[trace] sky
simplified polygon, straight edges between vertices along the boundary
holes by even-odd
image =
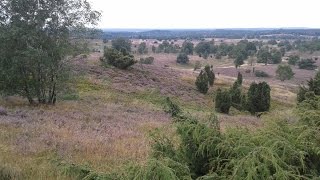
[[[95,9],[102,12],[102,18],[98,28],[118,28],[122,29],[126,28],[135,29],[200,29],[205,28],[209,29],[222,28],[280,28],[297,27],[320,28],[320,0],[228,0],[139,0],[89,0]]]

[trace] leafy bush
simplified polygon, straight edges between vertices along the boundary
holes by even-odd
[[[206,72],[202,70],[196,80],[195,84],[196,86],[199,91],[200,92],[204,94],[206,94],[207,93],[209,88],[208,83],[208,77]]]
[[[147,44],[144,42],[143,42],[139,44],[138,49],[138,53],[141,54],[147,54],[148,52]]]
[[[258,77],[270,77],[268,76],[270,75],[265,72],[260,70],[256,70],[255,72],[255,76]]]
[[[314,70],[318,67],[314,64],[316,63],[314,60],[310,59],[303,59],[298,62],[298,66],[300,69],[313,70]]]
[[[140,58],[140,61],[138,61],[142,64],[153,64],[154,60],[154,57],[149,57],[145,58]]]
[[[294,74],[290,66],[291,65],[279,65],[276,71],[276,74],[277,78],[281,80],[281,81],[288,80],[289,80],[293,78]]]
[[[175,62],[182,64],[187,64],[189,62],[189,58],[187,54],[183,53],[180,53],[177,57],[177,61]]]
[[[130,40],[128,39],[122,38],[118,38],[113,40],[112,41],[112,48],[124,54],[130,53],[131,52],[131,48],[132,44]]]
[[[120,69],[126,69],[131,66],[135,64],[136,62],[133,55],[123,53],[115,49],[111,48],[105,48],[104,54],[104,58],[108,61],[106,62],[103,59],[103,63],[106,63],[111,65],[116,67]]]
[[[194,44],[193,43],[189,41],[186,41],[182,44],[181,53],[184,53],[188,55],[193,55],[194,48]]]
[[[288,63],[291,65],[296,65],[296,63],[300,60],[300,56],[296,55],[291,55],[290,57],[289,55]]]
[[[215,107],[216,111],[223,113],[228,114],[231,106],[231,96],[229,92],[230,91],[225,90],[223,91],[220,89],[218,89],[217,92],[215,99]]]

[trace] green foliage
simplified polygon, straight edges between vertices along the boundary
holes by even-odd
[[[312,127],[320,127],[320,96],[317,96],[311,91],[305,93],[305,98],[302,102],[298,104],[298,111],[302,122]]]
[[[313,91],[316,95],[320,95],[320,71],[318,71],[314,78],[312,78],[308,81],[309,91]]]
[[[154,60],[154,57],[153,57],[149,56],[151,57],[141,58],[140,59],[139,63],[144,64],[153,64]]]
[[[206,73],[208,78],[208,82],[210,86],[213,86],[215,78],[215,75],[213,71],[213,67],[211,65],[211,67],[208,65],[206,65],[204,69],[205,73]]]
[[[0,85],[0,91],[5,94],[10,95],[19,95],[27,98],[32,105],[34,102],[34,98],[37,98],[38,102],[44,104],[55,104],[57,93],[64,88],[64,82],[67,77],[67,57],[73,54],[74,43],[70,39],[71,35],[79,39],[77,32],[84,30],[86,25],[95,25],[101,14],[92,10],[90,3],[75,0],[65,1],[67,0],[57,1],[34,1],[30,0],[22,1],[23,0],[14,1],[2,0],[0,6]]]
[[[141,54],[147,54],[148,53],[148,49],[146,44],[147,43],[143,42],[139,44],[138,49],[138,53]]]
[[[231,106],[232,102],[231,96],[229,91],[225,90],[223,91],[219,88],[217,91],[217,93],[215,99],[215,107],[216,111],[223,113],[228,114]]]
[[[268,76],[270,75],[265,72],[260,70],[256,70],[255,72],[255,76],[258,77],[270,77]]]
[[[209,55],[212,51],[213,44],[210,42],[203,42],[205,41],[201,42],[195,47],[195,51],[199,56],[205,58],[203,59],[207,59]]]
[[[208,83],[209,80],[207,74],[207,73],[203,70],[202,69],[199,75],[196,80],[195,84],[199,92],[204,93],[202,94],[206,94],[207,93],[209,88]]]
[[[276,74],[277,78],[281,80],[281,81],[288,80],[292,79],[294,76],[294,74],[290,66],[291,65],[279,65],[276,71]]]
[[[250,87],[247,94],[247,99],[248,111],[252,113],[253,114],[257,112],[260,112],[269,111],[270,107],[270,102],[271,98],[270,93],[271,89],[269,85],[265,82],[260,82],[262,83],[256,84],[254,81],[250,86]]]
[[[256,62],[261,63],[263,63],[267,65],[269,61],[271,58],[271,53],[269,52],[269,48],[261,48],[258,52],[257,57],[258,61]]]
[[[177,136],[166,135],[157,130],[152,136],[153,141],[151,158],[146,165],[136,167],[127,172],[126,179],[202,179],[296,179],[313,179],[318,177],[320,173],[320,156],[319,129],[319,119],[320,98],[313,97],[311,101],[306,101],[298,107],[299,117],[299,122],[288,122],[287,119],[273,119],[265,122],[264,126],[253,131],[243,128],[226,129],[223,133],[221,132],[219,122],[216,116],[212,115],[206,120],[191,120],[179,121],[175,124],[177,128]]]
[[[166,103],[165,112],[171,114],[172,117],[177,117],[180,113],[181,115],[181,111],[180,108],[177,104],[173,103],[169,97],[166,98]]]
[[[180,53],[177,57],[177,58],[176,62],[180,64],[187,64],[189,62],[189,58],[187,54],[183,53]]]
[[[165,40],[166,41],[164,41],[160,44],[159,45],[157,51],[159,53],[163,52],[164,53],[178,53],[178,52],[180,48],[178,45],[174,45],[174,43],[169,43],[169,42]]]
[[[315,95],[320,96],[320,72],[317,72],[317,73],[314,78],[311,78],[308,82],[308,89],[307,87],[301,86],[299,87],[299,91],[297,95],[297,99],[299,103],[305,100],[306,98],[306,93],[309,92],[313,92]]]
[[[122,38],[119,38],[112,40],[112,48],[124,54],[127,54],[131,52],[131,50],[132,42],[128,39]]]
[[[3,180],[10,180],[19,179],[23,179],[21,173],[12,168],[4,167],[1,165],[0,166],[0,179]]]
[[[186,41],[182,44],[181,53],[184,53],[188,55],[193,55],[194,48],[194,44],[193,43],[189,41]]]
[[[291,55],[290,57],[289,55],[288,63],[291,65],[296,65],[299,60],[300,60],[300,56],[296,55]]]
[[[241,84],[238,83],[238,81],[235,81],[235,82],[231,88],[229,92],[231,97],[232,106],[239,110],[243,109],[242,108],[241,105],[242,99]]]
[[[160,159],[149,159],[145,166],[136,166],[129,169],[127,174],[122,178],[124,179],[128,179],[128,180],[132,179],[139,180],[147,180],[151,179],[162,180],[168,179],[173,180],[180,180],[182,179],[191,180],[190,173],[190,172],[187,166],[185,165],[168,158],[164,158]]]
[[[126,69],[131,66],[135,64],[137,62],[134,60],[134,56],[126,53],[122,53],[122,52],[112,48],[105,48],[104,53],[104,58],[102,63],[105,65],[109,64],[110,65],[114,66],[120,69]],[[106,63],[105,61],[106,59]]]
[[[298,67],[301,69],[312,70],[314,70],[318,67],[314,64],[316,63],[314,60],[310,59],[300,59],[302,60],[298,61]]]
[[[282,53],[278,50],[272,50],[271,53],[271,57],[270,58],[271,62],[269,62],[273,64],[277,64],[281,63],[282,59]]]

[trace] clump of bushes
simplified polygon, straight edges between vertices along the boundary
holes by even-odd
[[[256,70],[255,72],[255,76],[258,77],[270,77],[268,76],[270,75],[265,72],[260,70]]]
[[[104,58],[102,59],[102,63],[105,65],[111,65],[120,69],[126,69],[131,66],[135,64],[136,62],[133,55],[130,54],[125,51],[119,51],[113,48],[105,48],[104,53]]]
[[[141,58],[140,59],[139,63],[144,64],[153,64],[154,60],[154,57],[153,57],[149,56],[151,57]]]
[[[307,120],[314,119],[312,113],[302,113],[303,111],[315,111],[319,113],[319,109],[311,108],[313,103],[319,104],[320,99],[312,99],[313,102],[305,101],[303,106],[298,107],[298,112],[302,112],[297,123],[288,122],[286,119],[275,119],[265,122],[266,125],[253,131],[243,128],[229,128],[222,133],[217,116],[213,115],[205,119],[198,120],[190,116],[186,119],[180,121],[176,121],[176,134],[178,138],[163,133],[159,130],[152,134],[152,152],[148,163],[142,166],[136,166],[128,170],[125,174],[126,179],[203,179],[268,179],[272,176],[272,179],[313,179],[319,177],[320,156],[319,153],[320,144],[318,138],[318,126],[310,126]]]
[[[176,62],[180,64],[187,64],[189,62],[189,58],[187,54],[183,53],[180,53],[177,57],[177,61]]]
[[[318,67],[314,64],[316,63],[314,60],[310,59],[303,59],[299,61],[298,64],[299,69],[314,70]]]

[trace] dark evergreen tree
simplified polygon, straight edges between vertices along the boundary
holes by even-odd
[[[232,106],[236,108],[236,109],[240,109],[241,101],[242,94],[241,93],[241,85],[236,81],[235,81],[229,92],[230,92],[231,102],[232,102]]]
[[[270,108],[270,101],[271,97],[270,96],[270,92],[271,90],[269,85],[265,82],[264,82],[257,84],[254,81],[250,86],[247,96],[247,99],[248,111],[252,113],[253,114],[257,112],[261,112],[268,111]]]
[[[216,111],[223,113],[228,114],[231,106],[231,98],[230,94],[228,90],[224,90],[224,91],[219,88],[217,91],[217,92],[215,100],[215,107]]]
[[[242,85],[243,79],[243,77],[241,73],[239,72],[238,71],[237,81],[236,82],[241,85]]]
[[[204,70],[205,70],[206,73],[208,78],[208,82],[210,86],[213,86],[215,78],[215,75],[213,71],[212,66],[211,67],[208,65],[206,65]]]
[[[209,88],[208,83],[208,77],[206,72],[202,70],[197,78],[195,83],[197,88],[199,91],[200,92],[204,94],[206,94],[207,93]]]

